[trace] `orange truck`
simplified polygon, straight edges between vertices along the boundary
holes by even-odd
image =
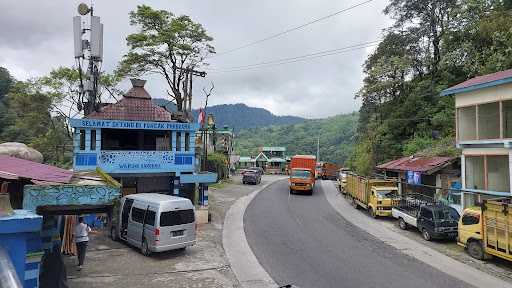
[[[292,194],[296,192],[303,192],[311,194],[313,193],[315,182],[315,177],[316,157],[311,155],[296,155],[291,158],[290,167],[290,176],[289,180],[290,184],[290,193]]]
[[[327,162],[322,163],[321,178],[324,180],[335,180],[337,179],[340,167],[336,164]]]

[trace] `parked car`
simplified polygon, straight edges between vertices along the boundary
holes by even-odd
[[[126,196],[121,198],[118,215],[112,225],[111,230],[111,238],[114,240],[121,240],[125,241],[141,250],[142,254],[148,256],[153,252],[158,252],[179,249],[184,249],[189,246],[195,245],[196,239],[196,232],[195,209],[190,199],[179,197],[155,193],[141,193]]]
[[[392,216],[399,220],[399,227],[405,231],[409,226],[415,227],[421,232],[424,239],[428,241],[435,239],[456,239],[458,232],[458,228],[459,214],[455,209],[442,203],[437,203],[430,198],[419,194],[406,194],[400,198],[399,204],[392,208]]]
[[[261,174],[259,174],[259,172],[255,170],[249,170],[245,172],[242,177],[242,183],[245,184],[249,184],[249,183],[257,185],[257,184],[261,183]]]
[[[253,167],[248,170],[253,170],[258,172],[260,175],[261,177],[264,173],[264,169],[260,167]]]

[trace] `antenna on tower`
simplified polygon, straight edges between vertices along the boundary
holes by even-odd
[[[103,59],[103,25],[100,20],[100,17],[93,15],[93,8],[84,3],[80,3],[77,9],[79,16],[73,16],[74,47],[74,56],[78,63],[78,68],[80,79],[78,109],[79,111],[84,110],[84,116],[98,110],[100,100],[98,96],[100,69],[101,63]],[[85,74],[82,68],[83,62],[87,62]],[[89,22],[83,21],[86,15],[90,16]]]

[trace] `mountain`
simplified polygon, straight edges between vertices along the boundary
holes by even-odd
[[[282,125],[300,123],[305,121],[306,119],[294,116],[277,116],[265,109],[261,108],[250,107],[244,104],[223,104],[209,107],[206,108],[206,113],[212,113],[215,117],[215,122],[217,127],[222,127],[226,125],[233,129],[237,132],[244,129],[274,125]],[[194,110],[193,113],[195,119],[197,120],[198,110]]]
[[[220,127],[227,126],[233,129],[237,132],[243,129],[268,126],[273,125],[279,125],[294,124],[303,122],[307,119],[294,116],[278,116],[265,109],[261,108],[250,107],[244,104],[238,103],[240,104],[226,104],[211,106],[206,109],[206,113],[212,113],[215,118],[216,127]],[[172,102],[168,100],[159,98],[152,99],[153,103],[166,109],[171,112],[176,112],[176,105]],[[197,119],[199,110],[194,108],[193,113],[194,119]]]
[[[283,146],[287,148],[286,154],[290,156],[298,154],[307,154],[316,155],[318,136],[320,140],[320,160],[343,164],[351,153],[355,142],[355,136],[358,119],[358,113],[347,114],[339,115],[323,119],[313,120],[306,120],[298,124],[275,126],[246,129],[239,132],[235,139],[235,151],[242,156],[256,155],[258,147],[263,146]]]

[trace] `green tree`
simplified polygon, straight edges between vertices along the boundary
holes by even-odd
[[[7,69],[3,67],[0,67],[0,103],[1,103],[3,98],[7,93],[12,84],[13,84],[14,80]]]
[[[66,67],[60,67],[53,70],[47,75],[40,78],[36,81],[41,90],[48,94],[51,99],[50,109],[52,114],[59,116],[60,121],[64,121],[68,138],[71,139],[72,135],[71,127],[69,125],[69,119],[79,117],[83,114],[84,106],[87,100],[84,96],[79,93],[80,81],[80,76],[77,69]],[[117,100],[122,93],[117,87],[118,83],[120,82],[121,78],[114,74],[102,73],[100,77],[97,99],[99,103],[104,103],[109,100]]]
[[[210,44],[213,38],[209,36],[202,25],[193,21],[189,16],[176,16],[171,12],[163,10],[155,10],[145,5],[139,5],[136,11],[130,12],[130,24],[137,27],[138,31],[127,36],[128,53],[123,58],[118,68],[118,74],[124,75],[138,76],[145,73],[153,73],[162,76],[165,80],[169,88],[167,92],[171,99],[175,101],[178,111],[186,111],[190,109],[192,93],[189,84],[189,77],[193,77],[184,69],[193,69],[201,66],[207,56],[215,52],[214,47]]]

